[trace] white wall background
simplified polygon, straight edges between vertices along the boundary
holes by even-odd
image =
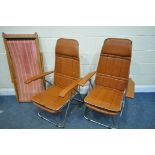
[[[77,39],[79,43],[80,58],[81,64],[81,77],[87,73],[96,69],[101,49],[103,43],[106,38],[111,37],[118,37],[131,39],[133,43],[133,50],[132,61],[131,66],[130,77],[132,77],[136,84],[136,91],[155,91],[155,27],[113,27],[80,27],[36,27],[38,26],[32,27],[26,27],[20,26],[22,27],[0,27],[0,84],[0,88],[1,92],[8,89],[13,88],[10,77],[7,60],[6,58],[6,54],[2,37],[2,32],[9,33],[20,33],[24,34],[37,32],[39,36],[41,52],[42,50],[44,57],[44,62],[45,70],[53,70],[54,66],[55,50],[55,46],[57,39],[62,37],[66,38],[70,38]]]

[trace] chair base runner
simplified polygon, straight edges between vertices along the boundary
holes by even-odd
[[[71,102],[73,101],[71,100],[76,100],[76,101],[84,103],[82,102],[84,102],[82,97],[79,91],[75,89],[74,89],[80,97],[80,99],[74,98],[76,97],[71,97],[69,102],[68,103],[64,118],[65,119],[61,122],[54,122],[50,120],[42,115],[41,116],[41,112],[42,111],[38,112],[38,116],[43,119],[56,126],[56,127],[63,128],[65,127],[67,116]]]
[[[54,122],[50,120],[42,115],[41,116],[41,112],[38,112],[38,116],[43,119],[56,126],[56,127],[63,128],[65,127],[67,116],[71,102],[70,100],[67,106],[67,108],[65,113],[64,120],[61,122]]]
[[[89,108],[87,107],[85,107],[84,116],[85,119],[92,122],[100,125],[105,127],[109,129],[118,129],[119,127],[119,121],[117,121],[117,127],[115,128],[111,126],[98,122],[92,119],[88,118],[89,117],[85,115],[86,111],[86,108]],[[122,103],[122,107],[121,111],[119,115],[119,118],[123,117],[122,116],[122,114],[124,110],[125,98],[124,99]],[[113,123],[113,125],[114,123],[115,125],[114,120],[112,117]]]
[[[84,118],[87,120],[100,125],[105,127],[109,129],[111,129],[113,128],[105,124],[98,122],[94,120],[90,119],[84,115]]]

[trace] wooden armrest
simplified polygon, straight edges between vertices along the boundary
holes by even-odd
[[[79,79],[75,81],[61,91],[59,94],[60,97],[63,97],[74,88],[76,87],[81,79]]]
[[[131,79],[129,79],[127,88],[126,93],[126,97],[130,98],[134,98],[134,94],[135,84],[133,80]]]
[[[34,76],[30,78],[25,81],[25,84],[28,84],[32,82],[33,81],[43,78],[45,76],[50,74],[54,72],[55,71],[50,71],[48,72],[44,72],[38,75]]]
[[[85,75],[79,83],[79,85],[83,87],[88,81],[89,80],[90,80],[92,76],[96,73],[96,71],[92,71],[94,72],[88,73],[86,76]]]

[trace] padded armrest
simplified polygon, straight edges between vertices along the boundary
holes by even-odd
[[[67,93],[77,86],[79,82],[81,79],[79,79],[75,81],[61,91],[59,94],[60,97],[64,97]]]
[[[85,76],[84,76],[80,82],[78,84],[83,87],[88,81],[89,80],[90,80],[92,76],[96,73],[96,71],[92,71],[94,72],[89,73]]]
[[[54,72],[55,71],[50,71],[48,72],[44,72],[38,75],[34,76],[30,78],[25,81],[25,84],[29,84],[30,83],[33,81],[40,79]]]
[[[129,79],[128,84],[128,86],[126,92],[126,97],[130,98],[134,98],[134,94],[135,84],[133,80],[131,79]]]

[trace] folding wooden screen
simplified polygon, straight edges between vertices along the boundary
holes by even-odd
[[[11,78],[15,88],[17,100],[19,102],[31,102],[31,98],[37,93],[38,93],[44,89],[44,82],[43,80],[39,80],[35,81],[28,85],[24,83],[27,79],[35,75],[39,74],[44,71],[43,70],[42,56],[39,47],[39,42],[37,33],[33,34],[7,34],[3,33],[3,37],[6,50],[7,57],[11,76]]]

